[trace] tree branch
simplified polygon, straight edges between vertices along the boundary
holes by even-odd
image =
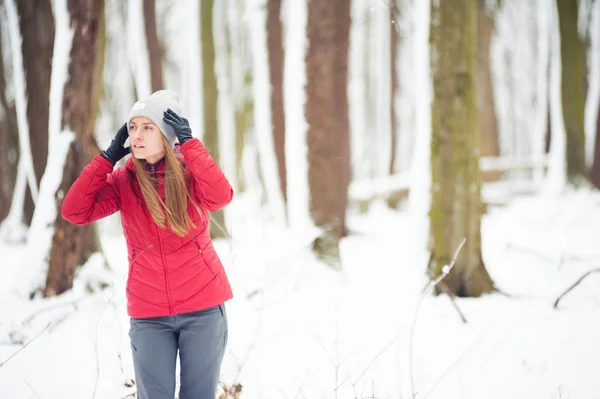
[[[51,322],[46,325],[46,326],[40,333],[25,344],[8,358],[4,361],[0,363],[0,368],[4,366],[7,362],[17,355],[20,351],[24,350],[29,344],[35,340],[50,327],[52,323]]]
[[[583,281],[586,277],[595,272],[600,272],[600,268],[597,268],[590,270],[585,273],[574,283],[564,292],[557,298],[554,304],[554,308],[557,308],[558,305],[560,300],[568,293],[572,290]]]

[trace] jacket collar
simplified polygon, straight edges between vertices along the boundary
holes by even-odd
[[[153,164],[155,171],[164,171],[165,165],[165,157]],[[128,170],[135,172],[135,165],[134,167],[132,156],[130,156],[126,161],[125,165]],[[173,150],[178,157],[182,157],[180,150],[180,146],[179,143],[176,143]],[[147,170],[150,170],[151,164],[144,162],[144,166],[145,166]]]

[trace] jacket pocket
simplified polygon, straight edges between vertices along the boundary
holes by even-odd
[[[131,277],[135,260],[136,254],[136,246],[134,245],[132,250],[131,257],[131,261],[129,265],[129,267],[127,279],[126,288],[129,289],[130,285]]]
[[[197,247],[199,256],[201,256],[205,265],[211,272],[213,279],[216,275],[213,269],[210,264],[206,259],[204,256],[204,253],[202,249],[197,241],[196,237],[193,237],[192,240],[196,246]]]

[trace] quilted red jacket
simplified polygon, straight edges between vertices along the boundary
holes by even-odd
[[[73,224],[87,224],[120,211],[123,229],[128,251],[129,268],[126,290],[128,314],[134,318],[164,316],[199,310],[218,305],[232,297],[232,291],[227,276],[209,235],[208,222],[208,211],[214,212],[228,204],[233,196],[233,190],[223,173],[201,142],[195,138],[184,143],[180,149],[186,169],[190,193],[194,195],[201,209],[201,213],[189,202],[188,211],[196,227],[183,237],[177,236],[170,228],[162,229],[156,225],[146,207],[131,158],[127,160],[126,165],[113,171],[113,165],[99,154],[86,166],[65,197],[61,207],[62,217]],[[159,193],[164,200],[164,161],[150,166],[158,181]]]

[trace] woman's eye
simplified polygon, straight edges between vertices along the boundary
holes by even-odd
[[[152,130],[153,129],[152,126],[146,126],[146,130]]]

